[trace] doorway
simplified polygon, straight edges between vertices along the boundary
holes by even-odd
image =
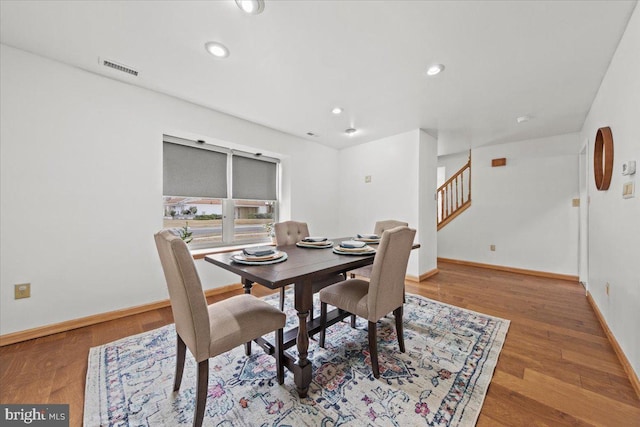
[[[589,217],[588,213],[589,209],[588,180],[589,164],[588,141],[587,139],[579,155],[579,196],[580,200],[579,209],[579,238],[578,246],[579,248],[578,261],[579,281],[588,291],[589,265],[588,224]]]

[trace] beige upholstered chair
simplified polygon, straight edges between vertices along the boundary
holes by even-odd
[[[308,223],[292,221],[284,221],[286,222],[281,222],[274,225],[276,241],[276,246],[285,246],[294,244],[309,236]],[[285,292],[285,286],[280,289],[280,310],[284,310]]]
[[[381,236],[385,230],[389,230],[393,228],[404,226],[404,227],[408,226],[408,223],[402,221],[392,220],[385,220],[381,221],[377,221],[374,230],[374,234]]]
[[[378,236],[382,235],[384,231],[389,230],[396,227],[403,226],[408,226],[408,223],[400,221],[394,220],[385,220],[381,221],[377,221],[374,228],[374,234]],[[367,278],[371,277],[372,266],[370,265],[349,272],[351,278],[355,278],[356,275],[361,276]]]
[[[279,246],[294,245],[310,235],[307,223],[292,221],[279,222],[274,225],[275,230],[276,244]],[[340,275],[333,275],[326,278],[319,280],[313,284],[313,293],[317,292],[324,287],[335,283],[344,279],[344,276]],[[285,290],[283,286],[280,290],[280,309],[284,310]],[[313,318],[313,314],[311,314],[311,318]]]
[[[296,244],[305,238],[310,236],[307,223],[292,221],[284,221],[286,222],[276,223],[274,227],[277,246],[283,246]],[[325,287],[345,279],[345,277],[341,274],[337,275],[332,275],[321,279],[313,283],[313,293],[317,292],[321,289]],[[285,286],[280,289],[280,310],[284,310],[285,292]],[[352,326],[355,327],[355,315],[352,318]],[[313,320],[313,309],[310,314],[310,319]]]
[[[286,221],[284,222],[276,223],[274,227],[275,229],[276,244],[279,246],[291,245],[296,243],[309,236],[309,231],[307,223],[292,221]]]
[[[207,306],[200,280],[191,255],[185,243],[177,236],[169,230],[163,230],[155,234],[155,240],[168,287],[177,336],[177,358],[174,385],[174,392],[180,388],[187,347],[198,363],[196,403],[193,425],[200,426],[203,420],[207,396],[209,365],[209,358],[216,356],[271,332],[276,331],[275,354],[277,365],[277,379],[280,385],[284,382],[283,347],[283,329],[286,319],[284,312],[249,294],[235,296]],[[246,352],[251,347],[246,346]]]
[[[382,233],[382,237],[374,260],[371,278],[369,282],[359,279],[349,279],[325,288],[320,291],[322,329],[320,333],[319,346],[324,347],[325,341],[327,309],[328,304],[368,320],[368,331],[369,349],[373,373],[375,378],[379,378],[378,354],[377,349],[376,322],[390,312],[394,313],[399,346],[401,352],[405,352],[402,323],[404,292],[404,282],[409,257],[416,231],[405,226],[391,229]]]

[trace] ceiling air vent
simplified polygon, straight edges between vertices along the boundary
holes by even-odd
[[[105,59],[101,59],[101,63],[105,66],[116,70],[136,76],[138,75],[138,71],[137,71],[130,67],[122,64],[117,63],[113,61]]]

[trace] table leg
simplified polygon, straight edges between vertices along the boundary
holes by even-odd
[[[303,282],[294,284],[295,298],[295,307],[299,320],[297,339],[296,343],[299,356],[298,360],[294,363],[294,379],[298,393],[300,397],[306,397],[312,377],[312,366],[308,358],[309,339],[307,325],[307,318],[312,308],[313,299],[313,295],[311,283]]]
[[[251,294],[251,289],[253,285],[252,281],[248,279],[242,278],[242,284],[244,289],[244,293],[247,294]],[[248,356],[251,354],[251,341],[248,342],[244,344],[245,348],[245,355]]]
[[[253,285],[253,282],[252,281],[248,279],[242,278],[242,283],[245,295],[246,294],[251,294],[251,290]]]

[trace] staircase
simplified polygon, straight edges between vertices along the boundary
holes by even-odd
[[[459,215],[471,205],[471,154],[469,154],[469,159],[467,163],[437,189],[438,205],[437,230],[439,230]]]

